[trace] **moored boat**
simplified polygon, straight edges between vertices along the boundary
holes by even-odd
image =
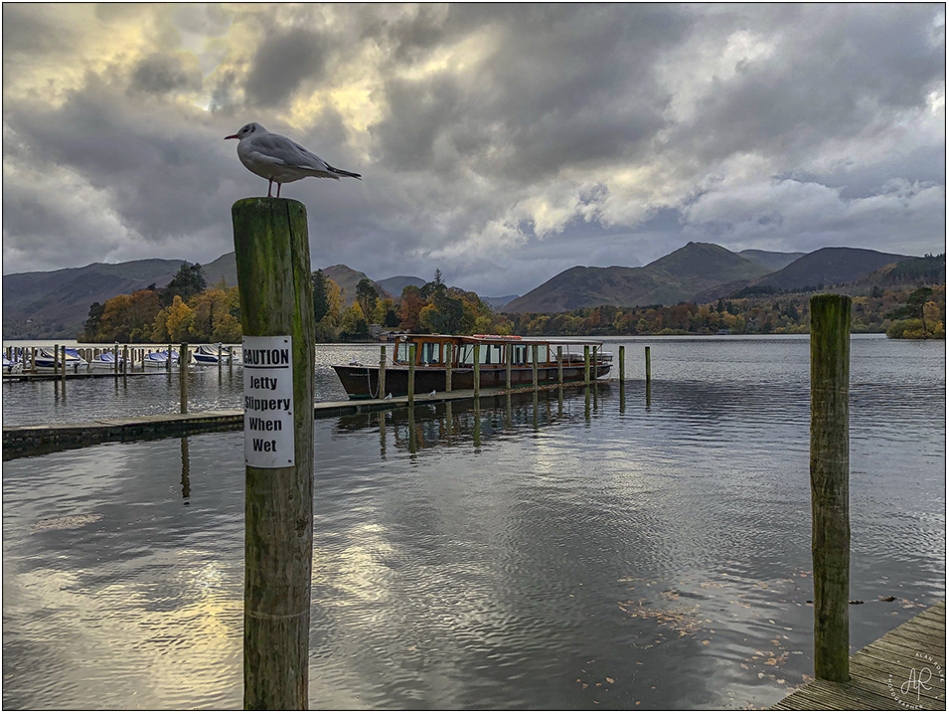
[[[35,367],[37,372],[59,372],[62,368],[61,354],[54,355],[53,350],[46,348],[38,348],[34,354]],[[67,372],[77,372],[88,367],[88,362],[80,356],[77,350],[73,348],[66,348],[66,353],[65,364]]]
[[[594,380],[609,375],[613,355],[602,352],[602,343],[597,341],[562,340],[493,335],[456,336],[442,335],[400,335],[395,341],[385,369],[385,394],[379,394],[379,366],[355,363],[333,366],[350,399],[367,399],[407,395],[410,348],[415,345],[415,394],[446,390],[447,372],[451,370],[451,385],[453,390],[469,390],[474,388],[474,355],[477,347],[480,388],[506,387],[508,359],[511,364],[511,387],[531,386],[533,382],[533,347],[537,347],[538,384],[558,383],[558,346],[561,350],[563,383],[583,382],[585,375],[584,347],[590,347],[590,379]]]
[[[114,352],[109,351],[105,351],[90,360],[89,365],[90,370],[95,371],[108,371],[112,372],[116,371],[116,362],[118,362],[118,372],[124,372],[124,358],[122,354],[118,354],[117,360]]]
[[[216,364],[227,361],[230,354],[231,348],[222,346],[220,343],[216,345],[199,345],[193,352],[193,358],[196,363],[201,364]]]
[[[151,351],[145,354],[140,364],[145,369],[155,369],[168,370],[168,349],[159,351]],[[179,364],[179,353],[175,350],[171,350],[171,361],[173,367]]]

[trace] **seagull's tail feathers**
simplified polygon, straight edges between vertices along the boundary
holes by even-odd
[[[351,172],[339,169],[331,166],[327,164],[327,168],[331,171],[340,176],[345,177],[349,177],[357,179],[362,180],[361,174]]]

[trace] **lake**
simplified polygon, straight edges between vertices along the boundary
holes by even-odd
[[[807,336],[608,339],[608,350],[626,344],[628,384],[558,390],[464,402],[315,421],[314,551],[310,649],[310,707],[323,709],[390,708],[666,709],[768,707],[813,672],[808,454],[809,401]],[[243,477],[241,432],[89,448],[6,462],[3,469],[3,705],[7,708],[241,708],[242,693]],[[856,336],[852,343],[851,428],[852,587],[851,642],[857,649],[945,596],[945,343],[892,341],[878,336]],[[65,404],[51,383],[3,386],[4,424],[177,410],[177,377],[146,377],[124,389],[108,379],[69,383]],[[193,379],[201,408],[239,407],[242,376],[211,368]],[[317,359],[323,398],[340,399],[325,370],[331,361],[378,358],[378,346],[334,346]],[[643,381],[642,345],[651,344],[653,381],[648,406]]]

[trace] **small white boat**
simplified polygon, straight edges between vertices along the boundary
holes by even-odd
[[[9,359],[4,353],[3,357],[2,370],[3,374],[10,374],[21,373],[23,370],[23,363],[17,359],[16,360],[17,355],[14,355],[14,359]]]
[[[218,364],[219,360],[218,353],[220,349],[220,362],[227,362],[231,349],[230,347],[224,347],[220,344],[216,345],[200,345],[194,350],[193,355],[194,361],[199,364]]]
[[[54,355],[52,350],[47,348],[40,348],[35,352],[34,356],[36,371],[41,373],[46,372],[56,372],[62,369],[61,355]],[[77,373],[82,369],[88,368],[89,363],[81,357],[76,349],[70,348],[66,348],[66,357],[65,361],[66,371]]]
[[[114,352],[104,352],[90,360],[89,368],[94,371],[103,371],[116,372],[116,360],[118,363],[118,373],[124,372],[124,358],[122,354],[119,354],[117,360]]]
[[[150,352],[146,354],[140,364],[146,369],[154,369],[167,370],[169,357],[167,349],[165,350]],[[179,364],[179,351],[171,350],[171,364],[173,368]]]

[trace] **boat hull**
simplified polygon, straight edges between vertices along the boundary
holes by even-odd
[[[378,390],[379,367],[359,365],[334,365],[334,369],[350,399],[368,399],[385,397]],[[421,395],[433,391],[446,391],[446,370],[442,367],[416,367],[415,372],[415,395]],[[387,367],[385,374],[385,392],[394,396],[405,396],[408,392],[408,369],[404,367]],[[480,372],[480,385],[482,389],[506,387],[506,368],[481,367]],[[452,390],[472,390],[474,385],[474,372],[471,367],[452,369]],[[533,367],[514,367],[511,371],[511,387],[531,387],[533,383]],[[563,366],[563,383],[582,383],[584,376],[584,365]],[[558,383],[558,368],[554,367],[538,367],[538,382],[542,385]],[[591,378],[599,378],[610,374],[610,365],[601,364],[597,366],[591,366]]]

